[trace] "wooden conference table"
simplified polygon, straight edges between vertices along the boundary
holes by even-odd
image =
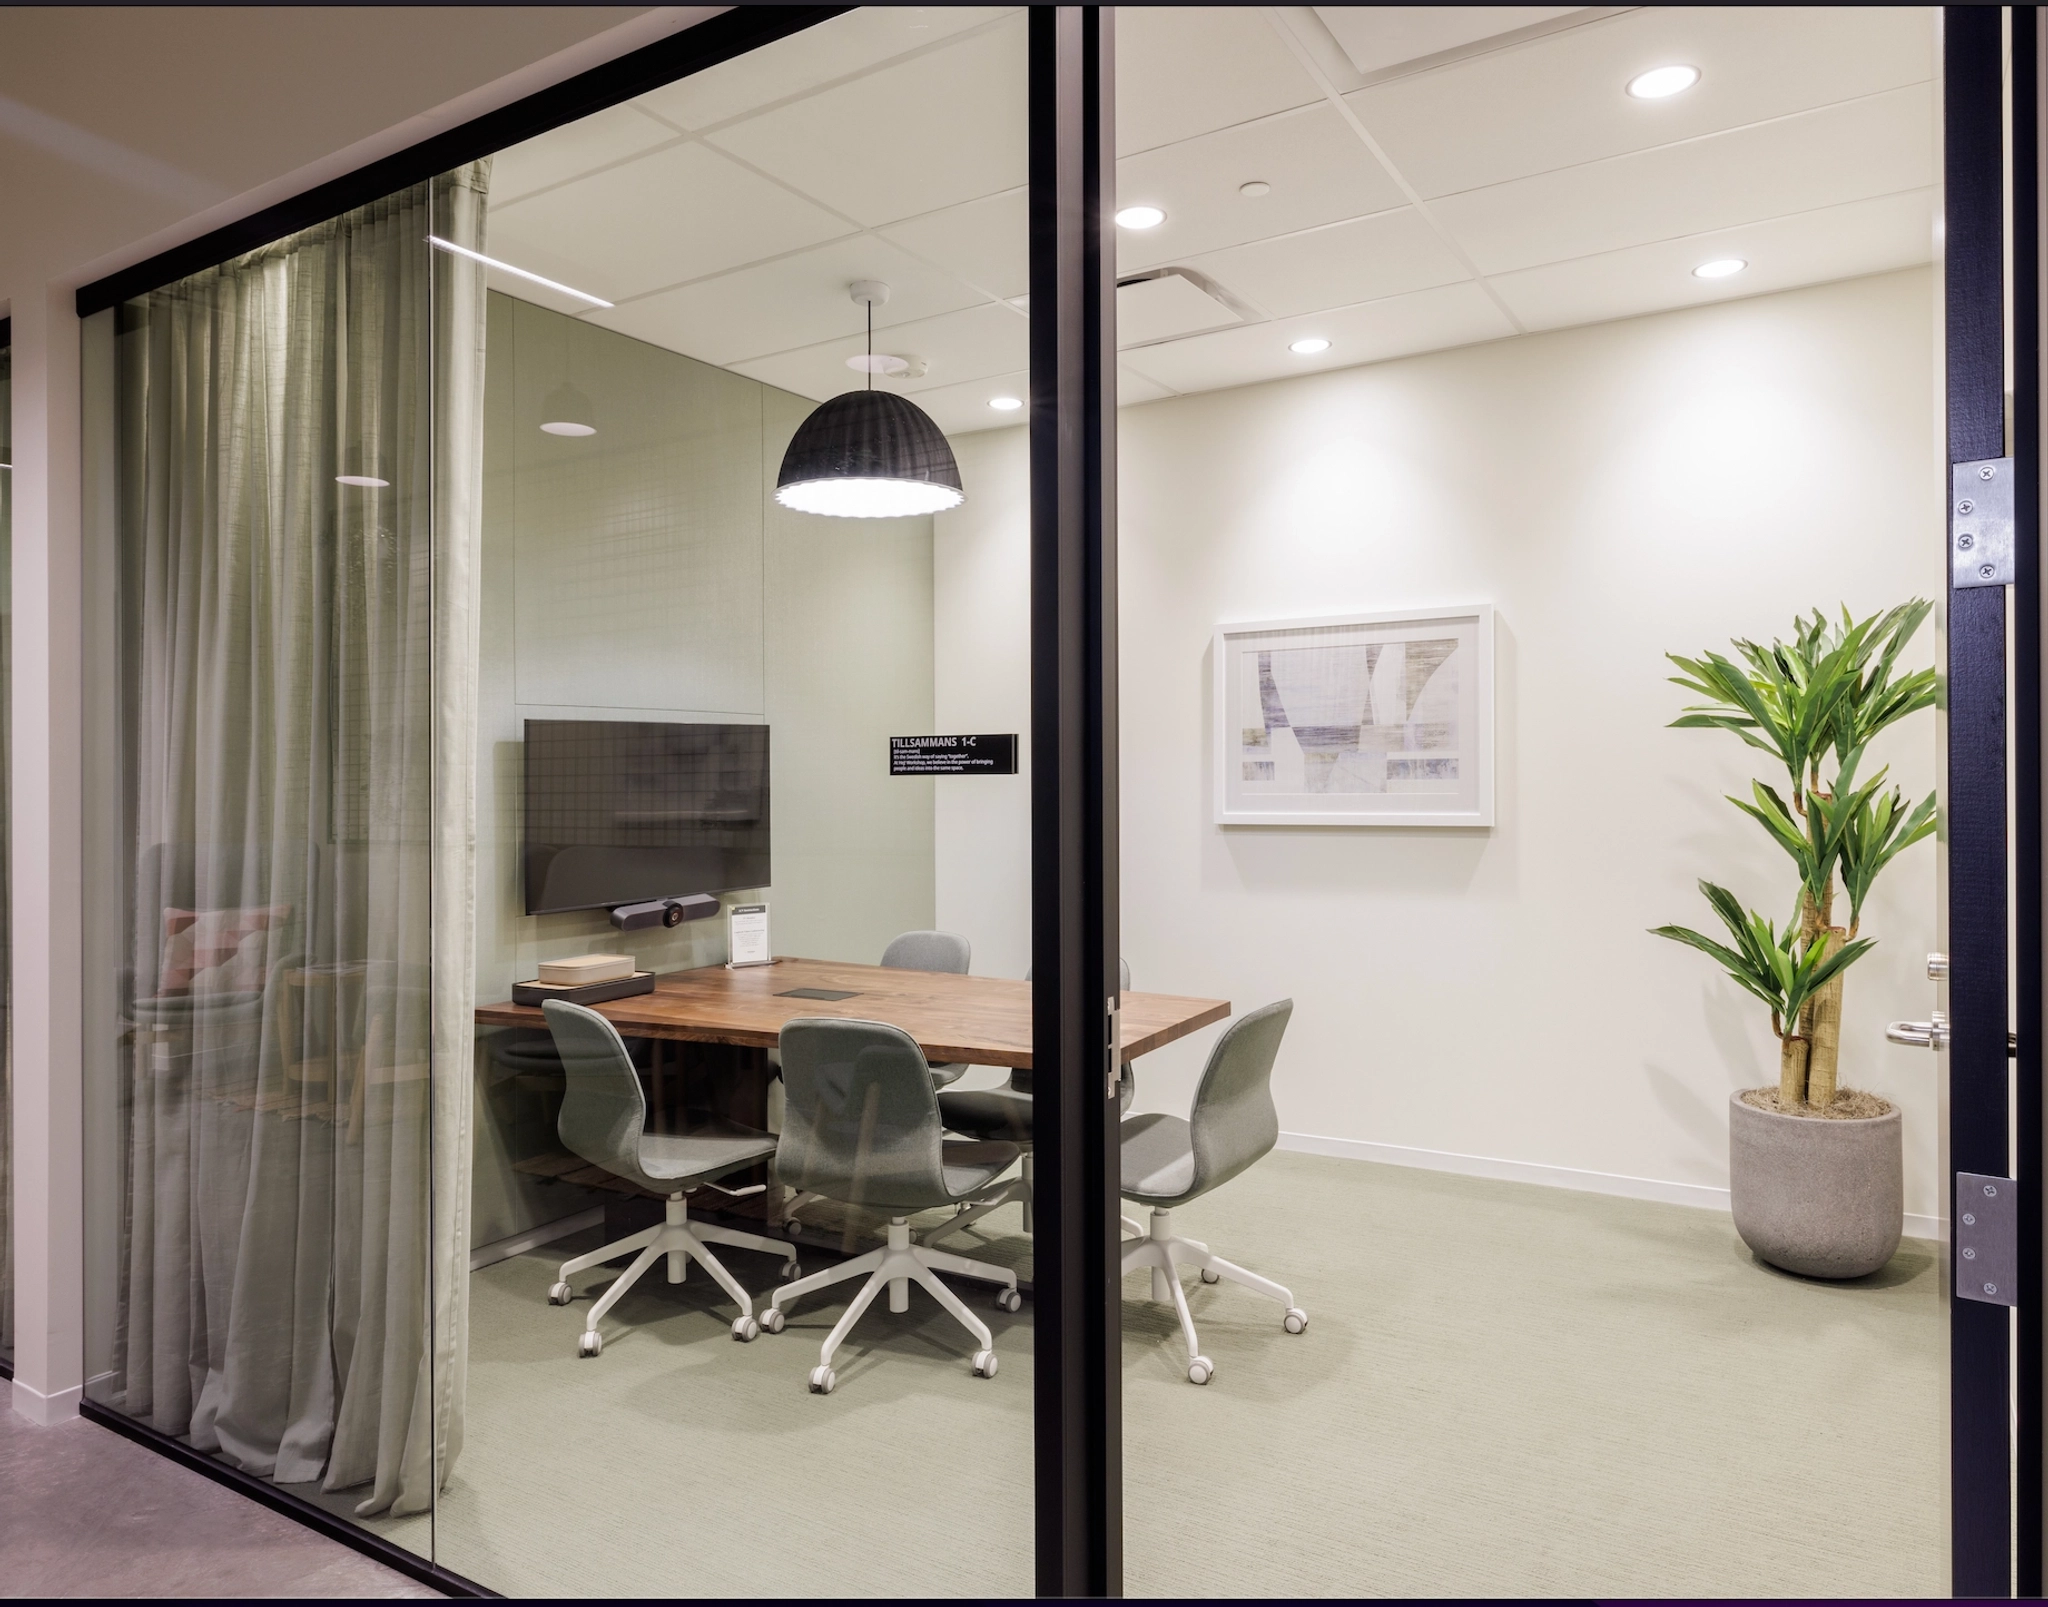
[[[1030,1069],[1032,1065],[1031,984],[1027,982],[785,957],[770,965],[732,970],[721,965],[663,974],[653,992],[594,1006],[623,1036],[760,1050],[775,1046],[784,1023],[799,1017],[837,1017],[880,1021],[899,1027],[916,1040],[930,1061]],[[1229,1001],[1125,991],[1120,1004],[1123,1058],[1134,1059],[1229,1016]],[[546,1028],[541,1009],[503,1002],[477,1008],[478,1025]]]

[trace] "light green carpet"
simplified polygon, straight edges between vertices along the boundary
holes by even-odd
[[[1290,1287],[1313,1319],[1305,1336],[1284,1335],[1276,1306],[1231,1285],[1190,1288],[1214,1383],[1190,1386],[1170,1308],[1152,1305],[1142,1277],[1125,1283],[1126,1584],[1129,1595],[1918,1595],[1946,1590],[1946,1325],[1931,1246],[1909,1241],[1888,1271],[1853,1287],[1805,1282],[1759,1266],[1716,1213],[1315,1157],[1279,1154],[1177,1217],[1181,1230]],[[971,1377],[966,1337],[917,1290],[905,1317],[877,1302],[840,1355],[838,1391],[814,1398],[803,1383],[840,1300],[803,1306],[785,1333],[740,1346],[701,1272],[678,1289],[647,1281],[614,1311],[601,1359],[575,1357],[583,1306],[549,1308],[543,1294],[570,1242],[485,1269],[474,1278],[467,1443],[434,1523],[441,1564],[511,1595],[1025,1595],[1031,1586],[1031,1320],[967,1295],[997,1334],[998,1377]],[[739,1250],[727,1262],[750,1289],[769,1288],[772,1263]],[[1022,1253],[1014,1212],[990,1219],[1009,1236],[991,1260]],[[945,1247],[975,1254],[970,1233]]]

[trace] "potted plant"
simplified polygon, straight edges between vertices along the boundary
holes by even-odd
[[[1683,673],[1670,679],[1698,697],[1672,726],[1728,730],[1785,767],[1787,791],[1754,780],[1750,799],[1730,798],[1792,859],[1798,899],[1782,931],[1723,887],[1702,879],[1700,887],[1730,936],[1727,944],[1674,924],[1654,932],[1703,951],[1768,1008],[1780,1051],[1778,1086],[1737,1091],[1730,1101],[1730,1201],[1738,1233],[1760,1258],[1789,1270],[1818,1277],[1853,1278],[1883,1267],[1897,1248],[1903,1225],[1901,1120],[1896,1106],[1840,1083],[1839,1050],[1844,975],[1875,943],[1859,933],[1864,905],[1878,875],[1898,854],[1934,831],[1934,795],[1910,807],[1882,768],[1866,782],[1857,780],[1869,742],[1881,731],[1935,702],[1935,671],[1899,672],[1896,661],[1932,607],[1916,600],[1869,619],[1830,622],[1819,612],[1795,621],[1791,641],[1733,643],[1736,655],[1667,656]],[[1837,881],[1848,905],[1846,925],[1837,924]]]

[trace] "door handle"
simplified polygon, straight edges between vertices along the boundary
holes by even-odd
[[[1942,1012],[1934,1011],[1929,1021],[1896,1021],[1889,1023],[1886,1029],[1886,1038],[1891,1043],[1940,1051],[1948,1047],[1950,1034],[1947,1018]]]

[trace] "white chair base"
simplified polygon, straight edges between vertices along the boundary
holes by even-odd
[[[751,1340],[760,1332],[750,1297],[706,1246],[713,1243],[752,1249],[783,1257],[786,1275],[795,1270],[797,1249],[786,1241],[692,1221],[687,1218],[687,1191],[669,1196],[663,1223],[563,1263],[549,1297],[551,1304],[568,1304],[574,1295],[568,1280],[574,1274],[638,1249],[638,1256],[592,1305],[578,1348],[584,1358],[601,1355],[603,1341],[598,1326],[603,1317],[663,1255],[667,1257],[667,1281],[672,1284],[684,1282],[689,1260],[696,1259],[741,1309],[731,1328],[735,1339]]]
[[[898,1216],[890,1221],[887,1246],[777,1288],[761,1318],[761,1327],[773,1334],[785,1327],[784,1305],[801,1295],[866,1274],[867,1280],[821,1346],[820,1365],[811,1372],[808,1384],[814,1393],[829,1394],[837,1382],[831,1364],[835,1353],[880,1290],[887,1286],[891,1312],[908,1311],[910,1282],[921,1284],[976,1340],[978,1348],[972,1362],[975,1376],[992,1378],[998,1369],[990,1330],[935,1274],[942,1271],[999,1284],[997,1305],[1010,1312],[1022,1306],[1015,1272],[910,1243],[907,1220]]]
[[[1173,1235],[1170,1209],[1153,1209],[1149,1233],[1123,1243],[1121,1267],[1124,1274],[1150,1267],[1153,1299],[1162,1302],[1171,1301],[1177,1312],[1187,1349],[1189,1380],[1204,1385],[1214,1376],[1214,1363],[1201,1353],[1198,1338],[1178,1275],[1179,1267],[1193,1265],[1205,1282],[1232,1281],[1279,1302],[1285,1309],[1282,1325],[1288,1334],[1304,1332],[1308,1319],[1286,1288],[1212,1254],[1205,1243]],[[1122,1217],[1124,1226],[1137,1232],[1139,1225],[1129,1217]]]
[[[922,1241],[925,1245],[934,1244],[940,1238],[965,1228],[1002,1206],[1013,1201],[1022,1201],[1022,1229],[1028,1235],[1034,1232],[1034,1177],[1032,1152],[1028,1149],[1022,1154],[1020,1175],[999,1184],[990,1192],[968,1202],[955,1217],[923,1234]]]

